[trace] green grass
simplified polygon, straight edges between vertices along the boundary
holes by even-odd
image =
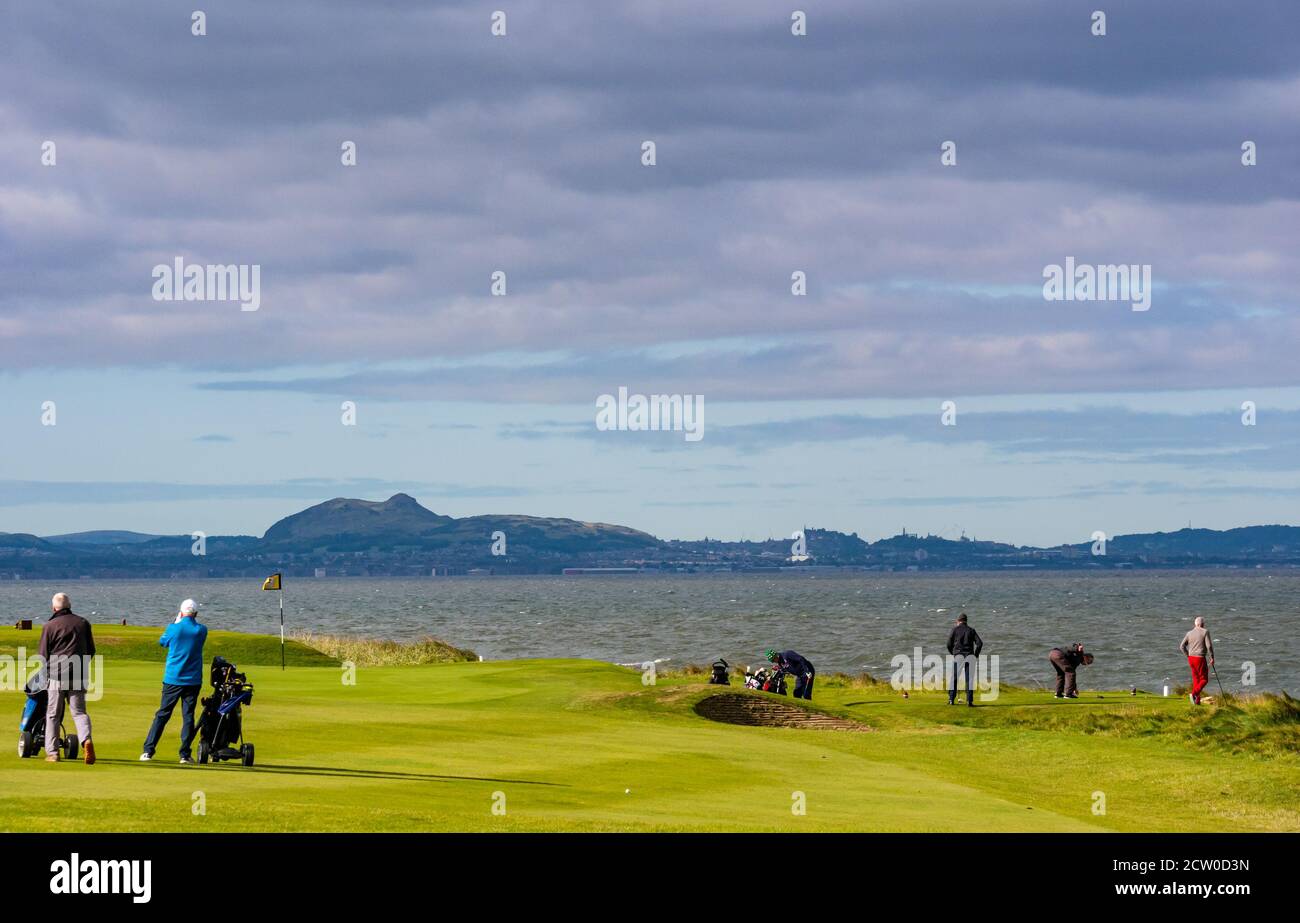
[[[680,675],[643,687],[639,671],[588,661],[553,660],[356,667],[356,685],[343,685],[344,669],[327,655],[293,643],[288,671],[280,672],[278,639],[212,632],[206,651],[235,661],[258,687],[254,704],[245,713],[248,738],[257,745],[258,766],[179,766],[174,759],[180,724],[175,717],[153,764],[136,761],[160,691],[161,655],[154,630],[95,627],[105,661],[103,699],[89,704],[99,759],[96,766],[19,759],[13,748],[0,754],[0,830],[332,831],[391,830],[634,830],[983,831],[1300,830],[1300,759],[1295,748],[1297,717],[1294,701],[1237,702],[1196,711],[1183,699],[1085,692],[1079,701],[1056,701],[1038,691],[1014,690],[979,708],[948,707],[942,693],[915,693],[905,700],[887,686],[858,680],[819,688],[815,708],[870,724],[871,733],[736,727],[695,716],[692,704],[717,689]],[[0,717],[16,729],[22,693],[0,691]],[[35,634],[2,629],[0,655],[35,643]],[[806,796],[806,815],[791,814],[796,791]],[[1106,814],[1093,814],[1094,792],[1105,793]],[[505,795],[505,815],[491,813],[496,792]],[[200,795],[207,813],[191,810]]]

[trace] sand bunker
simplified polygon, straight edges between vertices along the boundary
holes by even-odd
[[[864,732],[872,730],[868,726],[850,719],[840,718],[792,705],[764,694],[719,694],[701,700],[695,707],[696,713],[710,720],[737,725],[767,727],[802,728]]]

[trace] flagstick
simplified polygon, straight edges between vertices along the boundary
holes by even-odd
[[[284,616],[283,595],[282,584],[279,594],[280,618],[280,634],[282,662],[282,672],[285,668],[285,661]]]

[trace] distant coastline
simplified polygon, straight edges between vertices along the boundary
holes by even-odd
[[[439,577],[610,573],[706,573],[971,572],[1024,572],[1300,568],[1300,526],[1256,525],[1224,530],[1196,529],[1112,536],[1095,531],[1088,541],[1049,547],[901,532],[875,541],[835,530],[801,528],[787,538],[746,541],[662,539],[627,526],[517,515],[489,515],[458,518],[433,513],[408,495],[398,493],[384,502],[339,498],[321,503],[274,523],[263,536],[154,535],[110,530],[43,537],[24,533],[0,533],[0,580],[260,578],[276,570],[296,579],[322,577]]]

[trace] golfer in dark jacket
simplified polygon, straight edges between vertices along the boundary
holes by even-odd
[[[1093,661],[1093,655],[1085,652],[1082,644],[1077,643],[1064,647],[1054,648],[1048,655],[1056,673],[1055,698],[1077,698],[1076,669],[1079,665],[1090,665]]]
[[[43,628],[39,643],[39,652],[49,676],[45,736],[47,762],[58,762],[60,758],[56,743],[65,703],[72,715],[86,764],[93,764],[96,759],[91,736],[91,723],[85,707],[90,660],[96,653],[90,622],[73,613],[68,595],[60,592],[52,598],[53,614]]]
[[[964,669],[967,706],[973,706],[972,666],[982,650],[983,642],[977,632],[967,624],[967,615],[961,612],[951,632],[947,644],[947,652],[953,656],[953,669],[948,704],[955,704],[958,686],[958,676]]]
[[[815,670],[812,664],[798,653],[791,650],[780,652],[769,649],[766,653],[769,661],[776,665],[777,669],[795,677],[794,697],[811,700],[813,683],[815,676]]]

